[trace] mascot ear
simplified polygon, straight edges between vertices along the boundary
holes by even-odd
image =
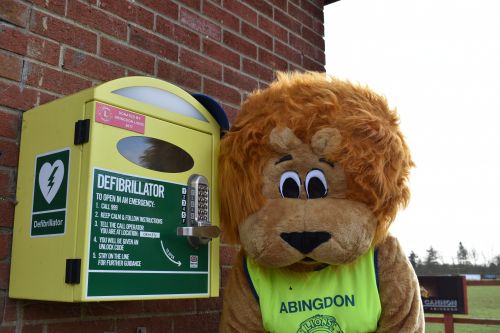
[[[276,152],[281,153],[286,153],[302,144],[302,141],[296,137],[292,130],[287,127],[282,128],[275,128],[271,131],[269,140],[271,146]]]
[[[314,134],[311,140],[311,146],[314,152],[318,155],[327,155],[336,151],[340,146],[342,139],[341,135],[338,129],[334,128],[323,128]]]

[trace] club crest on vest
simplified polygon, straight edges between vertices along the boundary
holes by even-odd
[[[315,332],[336,333],[344,333],[338,324],[336,318],[332,316],[324,315],[316,315],[307,319],[301,323],[297,333],[310,333]]]

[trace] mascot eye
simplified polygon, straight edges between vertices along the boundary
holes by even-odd
[[[309,199],[321,198],[326,196],[328,192],[328,187],[325,176],[322,170],[316,169],[312,169],[314,170],[309,171],[306,177],[305,184],[307,195]]]
[[[286,171],[281,175],[280,180],[280,186],[279,190],[283,198],[298,198],[300,194],[300,182],[301,184],[300,178],[297,172],[291,171]]]

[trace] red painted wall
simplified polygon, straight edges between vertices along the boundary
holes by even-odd
[[[248,1],[226,0],[88,0],[0,0],[0,319],[0,333],[113,332],[135,332],[137,327],[146,327],[149,332],[217,332],[222,299],[105,302],[101,303],[71,304],[8,299],[11,242],[22,113],[33,107],[111,79],[132,75],[144,75],[158,77],[192,92],[204,92],[220,101],[231,118],[238,112],[239,105],[249,92],[270,82],[276,70],[324,70],[324,58],[323,0],[252,0]],[[236,248],[223,244],[221,248],[221,277],[224,286]]]

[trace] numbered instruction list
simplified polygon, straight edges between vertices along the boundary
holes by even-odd
[[[180,185],[135,177],[96,169],[94,179],[92,217],[90,256],[90,269],[117,269],[143,268],[149,270],[158,270],[165,269],[165,260],[159,261],[160,267],[155,267],[155,262],[147,258],[161,250],[161,236],[163,232],[165,238],[174,231],[168,229],[168,224],[176,226],[181,219],[185,210],[185,198],[186,188]],[[155,251],[147,253],[148,249]]]
[[[208,250],[197,253],[189,246],[185,238],[176,235],[176,228],[185,224],[187,187],[179,184],[127,175],[95,168],[94,173],[91,216],[89,258],[89,291],[118,288],[114,284],[134,285],[139,273],[192,272],[193,268],[189,260],[195,255],[200,263],[208,262]],[[99,273],[113,272],[112,287],[99,286],[95,284],[109,283],[109,279],[99,275]],[[136,293],[147,294],[143,289]],[[201,264],[198,268],[209,270]],[[157,281],[162,284],[166,281]]]

